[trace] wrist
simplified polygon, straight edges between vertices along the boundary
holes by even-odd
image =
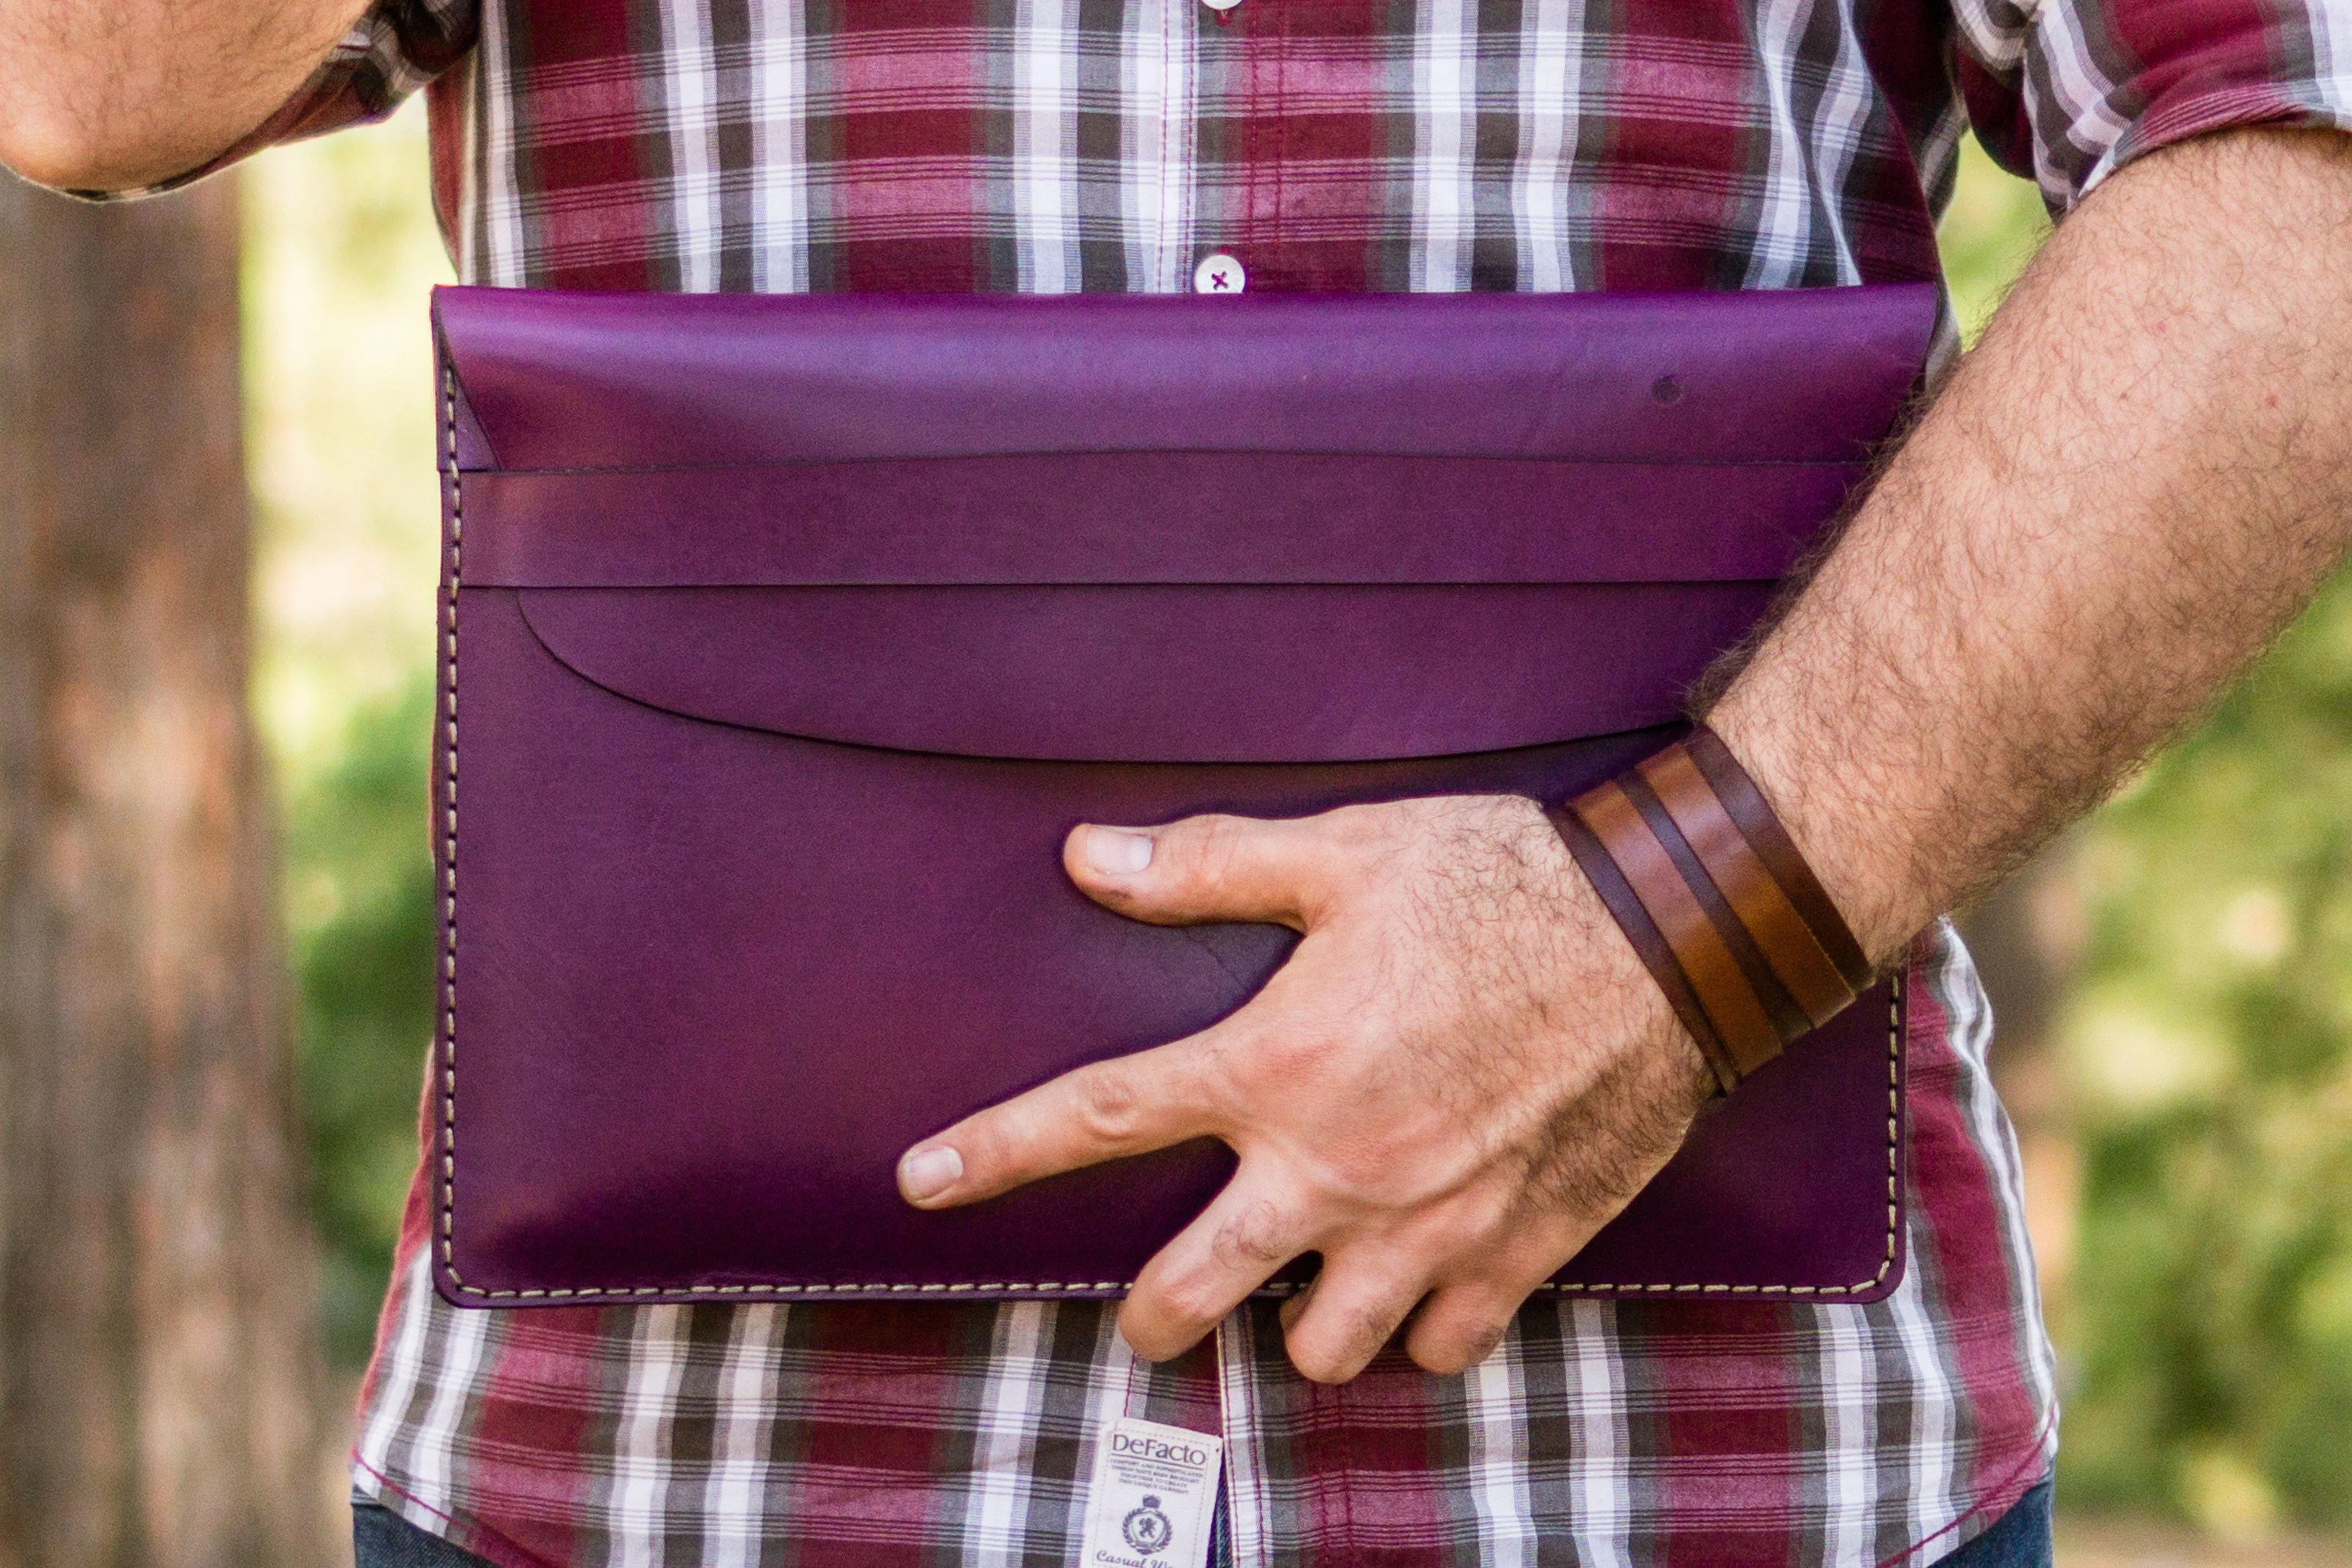
[[[1892,960],[1941,909],[1922,887],[1914,859],[1904,852],[1896,790],[1874,786],[1861,759],[1834,749],[1826,732],[1812,735],[1764,705],[1747,685],[1738,686],[1704,717],[1769,800],[1784,830],[1872,965],[1880,967]]]
[[[1613,1033],[1633,1054],[1645,1060],[1645,1077],[1679,1085],[1692,1112],[1721,1092],[1715,1069],[1694,1036],[1679,1019],[1647,967],[1582,870],[1572,862],[1562,868],[1561,904],[1568,914],[1562,927],[1571,951],[1579,956],[1570,967],[1575,977],[1563,991],[1577,1001],[1563,1016],[1595,1013],[1614,1021]],[[1557,841],[1554,823],[1538,824]]]
[[[1843,1010],[1872,980],[1872,965],[1757,783],[1721,738],[1702,724],[1693,733],[1547,813],[1607,911],[1712,1070],[1717,1091],[1727,1094],[1790,1044]]]

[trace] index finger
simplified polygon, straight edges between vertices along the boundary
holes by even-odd
[[[1224,1130],[1206,1081],[1207,1040],[1215,1030],[1139,1052],[1089,1064],[966,1118],[909,1149],[898,1164],[899,1190],[910,1204],[926,1208],[951,1207],[990,1197],[1042,1177],[1117,1158],[1152,1151]]]

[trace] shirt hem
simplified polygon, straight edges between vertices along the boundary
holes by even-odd
[[[487,1525],[434,1507],[400,1488],[354,1453],[351,1458],[351,1475],[355,1491],[392,1511],[410,1524],[488,1561],[499,1568],[558,1568],[552,1563],[528,1551]]]
[[[1878,1564],[1878,1568],[1921,1568],[1958,1550],[1997,1522],[2052,1470],[2057,1412],[2054,1406],[2045,1417],[2032,1447],[1973,1508]],[[1935,1548],[1935,1556],[1926,1555]]]

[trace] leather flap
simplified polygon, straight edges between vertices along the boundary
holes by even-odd
[[[446,445],[464,531],[462,588],[517,591],[530,630],[566,667],[617,695],[695,718],[845,743],[974,757],[1129,762],[1342,762],[1444,756],[1552,743],[1671,721],[1689,682],[1757,619],[1779,580],[1834,514],[1916,380],[1935,314],[1931,287],[1895,286],[1774,295],[1376,297],[1242,299],[609,297],[446,288],[436,298],[450,401],[473,422]]]
[[[1430,758],[1541,745],[1665,723],[1679,716],[1686,685],[1765,609],[1770,583],[1657,585],[527,590],[518,593],[526,624],[558,662],[614,695],[682,716],[812,738],[927,753],[1065,761],[1310,763]]]
[[[1170,297],[639,296],[449,287],[436,291],[436,333],[483,440],[442,460],[514,472],[1106,451],[1276,452],[1675,462],[1856,462],[1884,433],[1920,372],[1936,312],[1934,285],[1903,284],[1777,293]]]

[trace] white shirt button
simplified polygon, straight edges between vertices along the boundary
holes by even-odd
[[[1238,294],[1245,288],[1246,274],[1241,263],[1229,253],[1216,252],[1203,256],[1196,267],[1193,277],[1194,292],[1204,294]]]
[[[1203,4],[1213,10],[1222,12],[1231,10],[1240,4],[1240,0],[1202,0]]]

